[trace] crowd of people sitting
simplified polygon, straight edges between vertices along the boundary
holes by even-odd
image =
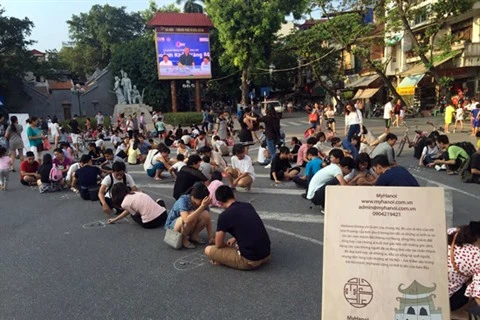
[[[189,129],[180,127],[168,131],[160,113],[152,115],[157,140],[146,135],[145,117],[119,115],[117,127],[111,134],[109,147],[104,134],[98,134],[97,139],[89,144],[85,154],[79,155],[76,146],[80,130],[76,115],[69,123],[71,139],[61,139],[56,122],[52,121],[50,132],[54,142],[53,155],[42,152],[48,132],[41,131],[37,117],[31,117],[26,129],[30,148],[23,160],[23,143],[20,137],[23,128],[13,116],[5,134],[11,149],[0,147],[0,184],[2,191],[7,189],[8,171],[13,170],[17,152],[20,159],[20,180],[23,185],[37,187],[41,193],[70,189],[85,200],[98,201],[106,214],[117,214],[107,222],[114,223],[128,216],[144,228],[164,227],[180,234],[183,248],[194,248],[196,244],[210,243],[205,252],[215,264],[222,264],[241,269],[253,269],[270,260],[270,242],[262,222],[252,206],[235,200],[234,191],[238,188],[251,189],[256,180],[255,163],[269,168],[270,178],[277,187],[290,180],[299,188],[306,189],[301,196],[320,208],[324,214],[326,188],[331,185],[406,186],[420,186],[414,176],[406,169],[398,165],[394,147],[398,139],[395,134],[387,132],[377,137],[363,125],[362,115],[352,102],[345,107],[346,121],[345,138],[338,137],[331,112],[325,128],[320,122],[312,126],[305,134],[304,140],[292,136],[288,144],[280,127],[280,119],[273,108],[267,108],[264,114],[257,114],[247,107],[237,114],[240,127],[236,144],[230,115],[223,113],[216,115],[205,111],[202,129],[193,124]],[[480,133],[476,150],[465,150],[462,146],[450,144],[447,135],[427,138],[418,165],[447,170],[448,174],[459,173],[467,162],[472,182],[478,182],[480,175]],[[156,181],[171,179],[174,183],[172,196],[177,201],[169,211],[162,200],[155,201],[138,189],[132,176],[128,173],[126,164],[143,166],[146,175]],[[214,234],[209,209],[212,205],[225,209]],[[249,154],[249,146],[259,143],[257,158],[254,162]],[[208,235],[208,241],[201,240],[199,233],[205,229]],[[225,241],[225,233],[229,233],[235,237]],[[88,130],[99,130],[86,122]],[[176,157],[170,157],[171,151],[176,149]],[[250,221],[247,230],[244,221]]]

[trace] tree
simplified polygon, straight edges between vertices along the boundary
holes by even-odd
[[[27,48],[35,42],[27,39],[30,35],[34,24],[28,18],[20,19],[12,17],[8,17],[4,16],[5,10],[0,7],[0,91],[0,95],[5,95],[4,92],[8,92],[8,87],[14,82],[23,78],[23,76],[26,71],[30,71],[34,63],[32,55]]]
[[[157,12],[174,12],[178,13],[181,11],[173,3],[159,7],[156,4],[155,0],[150,0],[149,3],[149,8],[140,12],[140,14],[142,17],[145,23],[148,23],[154,16]]]
[[[170,91],[169,84],[163,81],[158,81],[158,74],[157,74],[155,41],[150,33],[143,36],[137,37],[136,39],[121,45],[117,47],[112,57],[109,68],[113,74],[119,75],[122,69],[127,73],[133,84],[137,86],[141,92],[144,90],[144,102],[157,110],[167,111],[170,104]]]
[[[269,47],[275,38],[274,35],[280,28],[281,24],[284,20],[286,15],[293,13],[297,17],[302,13],[305,8],[306,2],[302,0],[293,1],[283,0],[274,0],[268,1],[258,0],[236,1],[214,0],[206,0],[206,12],[208,13],[219,33],[219,39],[225,49],[220,61],[222,65],[230,61],[241,71],[242,86],[242,96],[241,103],[246,104],[248,100],[248,84],[249,70],[253,61],[265,61],[265,46]]]
[[[203,7],[201,4],[197,3],[197,0],[176,0],[176,4],[179,5],[184,4],[183,8],[183,12],[188,13],[203,13],[204,11]],[[203,3],[204,3],[204,0],[198,0]]]
[[[439,0],[431,3],[425,6],[418,7],[418,1],[412,0],[386,0],[386,8],[392,8],[386,15],[387,31],[394,32],[398,32],[403,29],[406,36],[410,37],[415,53],[419,56],[427,71],[435,80],[438,85],[443,81],[434,65],[434,59],[435,55],[441,55],[449,53],[451,46],[444,44],[455,40],[448,36],[442,36],[443,39],[437,39],[440,31],[446,22],[453,17],[460,15],[472,9],[476,1],[474,0],[459,0],[455,1],[449,0]],[[421,40],[415,36],[414,26],[415,20],[423,15],[427,23],[424,31],[424,38]]]
[[[126,43],[141,35],[145,27],[144,21],[140,13],[127,13],[125,7],[113,7],[109,5],[94,5],[88,13],[81,13],[78,15],[73,15],[71,19],[67,21],[69,28],[70,37],[75,41],[78,47],[63,55],[69,57],[70,52],[75,59],[86,51],[88,55],[87,59],[83,60],[84,64],[84,68],[87,72],[91,72],[97,68],[103,68],[108,65],[116,46]],[[77,62],[69,60],[71,66]]]

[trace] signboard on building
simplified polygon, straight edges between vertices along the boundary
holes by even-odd
[[[403,96],[414,95],[415,93],[415,86],[410,86],[406,87],[397,87],[396,90],[399,95]]]
[[[324,237],[323,280],[322,319],[351,320],[394,320],[415,319],[450,320],[447,271],[447,250],[444,193],[442,188],[394,187],[385,188],[336,186],[327,188],[327,194]],[[349,201],[337,201],[340,199],[349,199]]]
[[[156,38],[157,60],[158,74],[160,80],[173,79],[211,79],[211,67],[209,37],[208,29],[202,28],[163,28],[156,28]]]

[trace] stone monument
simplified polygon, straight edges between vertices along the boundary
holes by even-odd
[[[132,81],[128,78],[128,74],[121,69],[121,79],[119,76],[115,76],[115,81],[113,91],[117,97],[117,103],[114,109],[113,118],[116,119],[119,114],[124,113],[125,116],[132,115],[135,113],[139,116],[143,111],[145,115],[145,120],[147,124],[147,130],[153,132],[154,128],[151,115],[152,110],[154,110],[150,106],[143,104],[143,91],[141,95],[136,85],[132,85]]]

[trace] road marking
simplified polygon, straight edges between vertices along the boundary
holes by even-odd
[[[304,236],[282,229],[268,225],[265,225],[265,228],[270,230],[274,231],[287,235],[294,237],[298,239],[304,240],[318,245],[323,246],[323,241],[321,241],[308,237]]]
[[[415,174],[412,174],[415,178],[423,180],[427,182],[438,186],[448,190],[452,190],[465,195],[471,197],[475,199],[480,200],[480,196],[470,193],[454,187],[449,186],[433,180],[425,178]]]
[[[293,195],[300,195],[306,191],[299,189],[292,189],[270,188],[253,188],[249,191],[239,187],[237,190],[239,192],[255,194],[255,193],[262,194],[270,194]],[[158,184],[142,184],[136,185],[140,188],[165,189],[169,189],[172,190],[174,185],[173,183],[160,183]]]
[[[285,222],[292,222],[309,223],[324,224],[324,217],[320,215],[307,214],[295,213],[283,213],[264,211],[257,211],[258,215],[264,220],[280,221]],[[219,208],[211,208],[210,211],[219,214],[224,211]]]
[[[286,122],[285,125],[298,126],[303,126],[304,124],[296,122]]]

